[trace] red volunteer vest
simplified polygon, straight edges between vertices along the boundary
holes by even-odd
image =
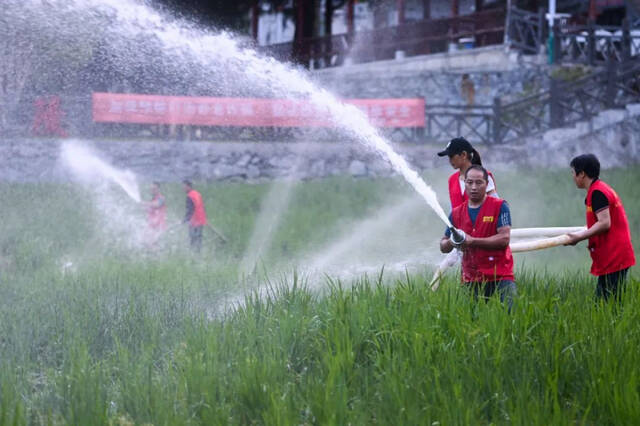
[[[459,182],[460,172],[459,170],[450,176],[448,182],[449,192],[452,209],[456,208],[463,203],[468,200],[467,192],[462,193]],[[490,171],[488,174],[494,182],[496,186],[495,179]]]
[[[190,220],[190,226],[203,226],[207,224],[207,218],[202,198],[200,193],[192,189],[187,195],[192,201],[194,206],[194,212]]]
[[[149,226],[153,229],[160,230],[164,230],[166,227],[166,205],[164,201],[160,207],[148,207],[148,222]],[[152,200],[152,202],[156,202],[161,196],[155,196]]]
[[[596,276],[604,275],[625,269],[635,264],[635,258],[626,214],[622,203],[616,192],[608,185],[600,180],[595,180],[588,189],[586,201],[586,219],[587,227],[591,228],[598,220],[592,206],[592,197],[593,191],[598,190],[602,192],[608,200],[611,223],[610,229],[605,233],[589,238],[588,247],[592,260],[591,273]]]
[[[464,249],[462,263],[462,276],[463,282],[484,282],[506,280],[514,280],[513,269],[513,259],[511,251],[508,247],[501,250],[491,250],[475,248]],[[455,226],[473,237],[486,238],[497,234],[497,224],[501,206],[504,200],[487,196],[479,211],[474,226],[468,213],[468,201],[464,202],[452,211],[452,221]]]

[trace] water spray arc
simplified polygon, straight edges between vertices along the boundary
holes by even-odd
[[[85,146],[81,145],[78,141],[66,141],[61,148],[61,159],[79,179],[86,181],[91,181],[96,179],[110,181],[118,186],[131,198],[137,203],[141,203],[141,197],[139,187],[135,175],[131,172],[127,170],[123,171],[112,166],[100,158]]]
[[[142,209],[140,191],[135,174],[128,170],[118,169],[101,158],[98,154],[81,142],[72,140],[64,142],[61,147],[60,156],[60,164],[71,173],[74,181],[84,187],[91,198],[97,220],[95,230],[95,236],[109,244],[115,244],[120,248],[137,250],[144,247],[148,236],[147,228]]]
[[[123,64],[127,64],[127,58],[135,53],[128,44],[131,40],[146,39],[159,41],[165,53],[170,54],[181,72],[189,73],[186,69],[195,67],[197,72],[208,77],[211,92],[225,88],[227,92],[241,95],[282,97],[290,99],[307,99],[321,111],[326,111],[329,118],[345,137],[356,141],[380,155],[414,188],[447,226],[451,226],[447,216],[438,202],[436,194],[392,147],[370,123],[364,113],[354,106],[344,104],[329,92],[316,86],[304,73],[271,58],[261,56],[254,50],[244,47],[233,37],[227,33],[212,34],[181,21],[172,20],[143,4],[130,0],[52,0],[53,10],[64,12],[71,9],[99,18],[108,9],[111,32],[116,36],[109,40],[109,49]],[[34,0],[26,0],[25,7],[37,8],[39,3]]]
[[[240,270],[242,274],[249,275],[253,273],[265,252],[269,247],[271,243],[275,232],[280,224],[280,220],[284,212],[288,207],[292,194],[297,184],[293,179],[289,179],[280,183],[276,181],[271,184],[271,187],[265,197],[262,201],[259,213],[245,253],[240,263]]]

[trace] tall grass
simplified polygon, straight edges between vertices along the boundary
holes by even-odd
[[[176,237],[177,248],[153,257],[121,249],[95,236],[95,213],[80,190],[69,186],[29,185],[0,186],[4,219],[0,225],[0,424],[474,424],[478,423],[555,424],[632,424],[640,420],[640,292],[636,278],[631,279],[622,305],[594,303],[594,279],[586,275],[588,260],[585,248],[556,248],[551,260],[543,256],[517,273],[519,295],[511,315],[495,298],[486,303],[471,300],[452,275],[435,294],[427,288],[428,275],[408,273],[401,277],[381,273],[342,282],[338,276],[323,279],[321,292],[312,289],[304,274],[292,272],[265,284],[266,291],[253,291],[255,283],[238,278],[237,265],[267,185],[212,184],[200,186],[216,224],[232,241],[226,248],[216,248],[210,238],[200,259],[180,247],[186,243],[182,235]],[[339,179],[301,183],[270,249],[273,262],[291,256],[326,238],[327,230],[340,229],[384,205],[389,192],[401,193],[404,187],[396,180],[374,181]],[[517,226],[580,224],[582,219],[582,196],[561,173],[534,179],[535,173],[522,173],[511,179],[499,176],[501,194],[510,201]],[[638,233],[636,171],[612,171],[605,179],[612,183],[625,202],[635,237]],[[183,195],[177,185],[166,186],[172,218],[181,216]],[[440,224],[424,229],[425,237],[436,241],[442,231]],[[60,259],[70,254],[76,269],[61,268]],[[529,201],[518,188],[536,184]],[[530,214],[537,207],[543,214]]]
[[[202,289],[163,287],[163,280],[139,279],[135,287],[122,287],[127,274],[113,273],[109,283],[91,287],[82,279],[53,279],[38,293],[3,304],[0,380],[0,404],[3,423],[34,423],[107,424],[111,423],[296,424],[399,423],[403,424],[510,423],[530,424],[583,422],[602,424],[629,424],[640,418],[640,400],[638,350],[640,343],[638,282],[632,281],[622,306],[594,304],[592,281],[581,275],[560,277],[528,274],[519,275],[519,296],[511,315],[496,299],[475,304],[454,281],[447,281],[441,291],[432,294],[422,277],[410,277],[392,282],[364,277],[348,287],[337,281],[328,283],[330,290],[322,296],[308,290],[300,278],[274,286],[265,296],[248,295],[242,305],[220,318],[209,318],[203,306]]]

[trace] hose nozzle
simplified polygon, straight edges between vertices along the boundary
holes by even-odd
[[[453,226],[449,228],[449,229],[451,233],[450,239],[454,246],[460,246],[466,239],[466,235],[464,231],[457,229]]]

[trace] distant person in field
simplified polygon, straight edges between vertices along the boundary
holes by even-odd
[[[448,183],[449,195],[452,209],[460,205],[468,199],[464,177],[467,170],[473,165],[478,165],[482,166],[482,161],[480,155],[465,138],[459,137],[451,140],[443,151],[437,153],[441,157],[447,156],[452,167],[457,170],[449,178]],[[498,197],[496,190],[496,185],[492,173],[488,171],[488,183],[486,191],[489,196]]]
[[[189,227],[189,235],[190,245],[193,250],[197,252],[200,252],[202,245],[203,228],[207,225],[207,216],[201,194],[193,188],[192,182],[188,180],[183,180],[183,187],[187,195],[186,202],[186,211],[183,223],[188,223]]]
[[[454,244],[451,238],[451,232],[448,228],[440,242],[441,253],[449,253],[455,248],[462,250],[462,281],[476,299],[479,295],[487,300],[498,290],[501,302],[506,302],[510,312],[517,293],[513,270],[514,262],[509,245],[510,241],[511,219],[510,212],[507,202],[496,197],[488,196],[489,174],[481,165],[473,165],[465,170],[465,188],[468,198],[461,204],[454,208],[449,217],[453,226],[466,234],[466,239],[460,244]]]
[[[573,158],[570,164],[576,186],[587,191],[585,200],[586,210],[586,230],[568,234],[571,239],[567,245],[574,245],[583,240],[588,239],[588,247],[592,260],[591,273],[597,277],[596,298],[607,301],[611,296],[618,300],[624,291],[627,275],[629,268],[635,264],[635,259],[627,217],[621,200],[615,191],[607,184],[599,179],[600,169],[600,162],[594,154],[584,154]]]
[[[167,227],[166,222],[166,204],[165,199],[160,190],[160,186],[159,182],[153,182],[151,186],[151,194],[152,198],[151,201],[144,203],[147,210],[147,221],[150,232],[150,244],[154,245]]]

